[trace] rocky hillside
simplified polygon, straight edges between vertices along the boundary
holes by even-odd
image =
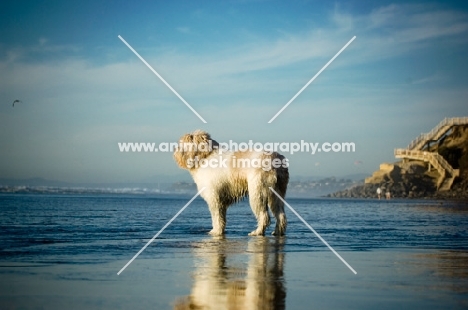
[[[459,175],[454,181],[450,190],[444,191],[438,190],[437,186],[440,174],[427,163],[415,160],[404,160],[393,163],[384,163],[380,165],[380,169],[370,177],[366,179],[366,184],[329,194],[328,197],[336,197],[377,198],[377,188],[381,187],[383,199],[388,190],[392,197],[405,198],[424,198],[447,199],[457,199],[468,200],[468,125],[454,127],[443,137],[437,141],[433,141],[424,149],[430,152],[437,152],[455,169],[459,169]]]
[[[435,143],[429,147],[429,151],[433,152],[437,152],[444,157],[451,166],[455,169],[459,169],[461,179],[468,179],[468,126],[456,126],[449,135],[444,136],[438,143]]]

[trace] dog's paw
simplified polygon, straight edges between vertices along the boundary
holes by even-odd
[[[253,231],[247,235],[251,236],[263,236],[264,234],[264,232],[256,230]]]
[[[211,230],[208,234],[212,236],[223,236],[224,234],[224,232],[216,230],[212,229],[214,230]]]
[[[286,234],[283,232],[274,231],[273,230],[272,235],[277,236],[283,236]]]

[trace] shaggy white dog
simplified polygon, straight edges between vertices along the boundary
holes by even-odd
[[[266,229],[270,224],[270,216],[268,210],[268,205],[276,220],[276,226],[273,234],[278,235],[285,234],[287,224],[283,202],[268,188],[271,187],[284,199],[289,179],[289,174],[287,166],[287,160],[281,155],[275,152],[270,153],[253,151],[237,152],[219,149],[219,144],[211,138],[209,134],[201,130],[197,130],[181,137],[177,148],[174,153],[174,158],[179,167],[189,170],[199,190],[205,187],[201,194],[207,203],[211,214],[213,228],[209,233],[215,236],[224,235],[226,223],[226,211],[229,206],[248,196],[251,208],[257,220],[258,227],[248,235],[264,235]]]

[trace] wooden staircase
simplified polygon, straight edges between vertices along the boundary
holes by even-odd
[[[439,179],[437,183],[437,187],[439,191],[449,190],[451,187],[455,178],[459,175],[459,170],[452,167],[441,155],[436,152],[425,151],[426,146],[431,142],[437,141],[447,133],[452,127],[462,125],[468,125],[468,117],[459,117],[455,118],[446,118],[442,121],[428,133],[423,133],[411,142],[406,149],[395,149],[394,153],[396,158],[419,160],[427,162],[439,172]]]
[[[453,126],[464,125],[468,125],[468,117],[458,117],[454,118],[446,118],[442,121],[428,133],[422,133],[408,145],[407,150],[422,150],[427,143],[433,141],[437,141],[447,133]]]
[[[440,176],[437,183],[437,187],[439,191],[449,190],[454,180],[459,174],[459,169],[453,169],[451,166],[440,154],[432,152],[411,150],[403,149],[395,149],[395,158],[403,158],[415,160],[419,160],[430,163],[438,172]]]

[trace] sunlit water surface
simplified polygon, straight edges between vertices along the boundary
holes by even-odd
[[[213,238],[206,234],[211,228],[211,220],[205,201],[197,199],[118,276],[119,270],[186,204],[190,197],[168,196],[136,196],[4,195],[0,196],[0,309],[314,309],[392,309],[399,308],[443,309],[468,307],[468,205],[427,201],[375,200],[288,199],[289,204],[330,244],[357,273],[356,275],[326,247],[293,213],[287,210],[288,222],[287,237],[277,238],[269,235],[274,225],[270,226],[267,237],[247,237],[257,224],[246,200],[228,209],[228,221],[225,239]]]

